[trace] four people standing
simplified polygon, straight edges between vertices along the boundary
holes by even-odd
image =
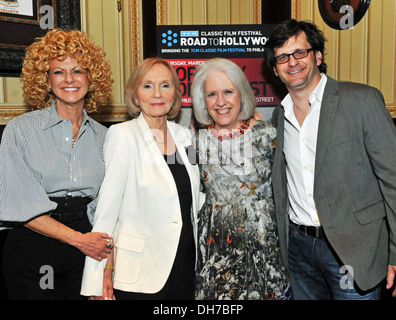
[[[294,299],[379,299],[381,282],[387,274],[387,287],[392,288],[396,272],[395,224],[396,220],[395,181],[396,130],[379,91],[368,86],[349,82],[340,82],[326,76],[324,34],[311,23],[289,20],[278,26],[271,35],[265,49],[266,62],[290,92],[272,114],[275,127],[254,117],[255,97],[240,67],[226,59],[218,58],[210,60],[196,70],[192,87],[193,107],[196,120],[207,128],[198,131],[195,140],[200,169],[196,164],[192,138],[188,129],[174,123],[181,106],[180,84],[175,69],[164,60],[156,58],[144,60],[134,71],[127,85],[126,98],[129,114],[136,119],[112,126],[106,135],[103,163],[102,150],[106,129],[88,117],[85,110],[91,111],[108,100],[112,83],[110,69],[101,50],[80,32],[51,31],[28,49],[21,78],[27,103],[40,109],[10,121],[5,130],[0,148],[0,228],[11,228],[3,253],[6,278],[12,281],[11,298],[41,298],[78,299],[84,254],[86,258],[81,294],[105,299],[194,299],[213,299],[285,299],[289,267]],[[56,267],[56,291],[39,290],[42,265]],[[199,190],[202,183],[207,197],[200,211],[203,196]],[[104,175],[95,216],[95,199]],[[65,276],[65,268],[71,269],[71,277]],[[64,256],[73,262],[64,265]],[[19,180],[9,179],[17,172]]]

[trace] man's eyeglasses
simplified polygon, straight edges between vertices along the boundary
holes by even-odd
[[[288,62],[290,59],[291,54],[295,59],[302,59],[308,56],[309,52],[315,49],[311,48],[308,48],[310,49],[299,49],[290,54],[283,54],[278,56],[274,58],[277,64],[282,64]]]

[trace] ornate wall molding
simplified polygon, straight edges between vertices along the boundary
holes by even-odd
[[[0,104],[0,125],[5,125],[9,122],[8,121],[25,113],[31,110],[24,105],[9,105],[1,106]]]
[[[57,26],[60,28],[81,29],[80,8],[80,0],[58,0],[56,4],[57,20]]]
[[[167,13],[167,0],[157,0],[157,25],[166,25],[168,24]]]
[[[141,49],[143,45],[142,41],[142,27],[141,4],[141,0],[132,0],[129,4],[129,11],[131,14],[130,20],[131,26],[129,29],[129,39],[131,39],[131,43],[132,61],[132,66],[134,67],[138,65],[141,61],[143,59],[142,55],[142,51]]]
[[[300,20],[301,18],[301,4],[300,0],[292,0],[292,18],[297,19],[295,20]]]
[[[254,5],[253,15],[254,13],[253,20],[253,24],[261,24],[262,20],[261,16],[262,14],[262,9],[261,0],[254,0]]]

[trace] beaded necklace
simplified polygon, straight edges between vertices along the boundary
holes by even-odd
[[[238,129],[234,130],[233,130],[232,134],[231,132],[227,134],[218,134],[218,131],[214,128],[215,124],[216,123],[212,122],[208,129],[213,135],[213,136],[217,137],[217,139],[221,141],[224,140],[228,140],[233,139],[236,137],[238,137],[244,134],[245,132],[249,127],[250,123],[250,119],[246,120],[243,120],[241,125]]]

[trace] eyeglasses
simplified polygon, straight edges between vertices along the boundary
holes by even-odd
[[[295,59],[302,59],[308,56],[309,52],[315,49],[311,48],[308,48],[310,49],[299,49],[290,54],[283,54],[278,56],[274,58],[277,64],[282,64],[288,62],[290,59],[291,54]]]

